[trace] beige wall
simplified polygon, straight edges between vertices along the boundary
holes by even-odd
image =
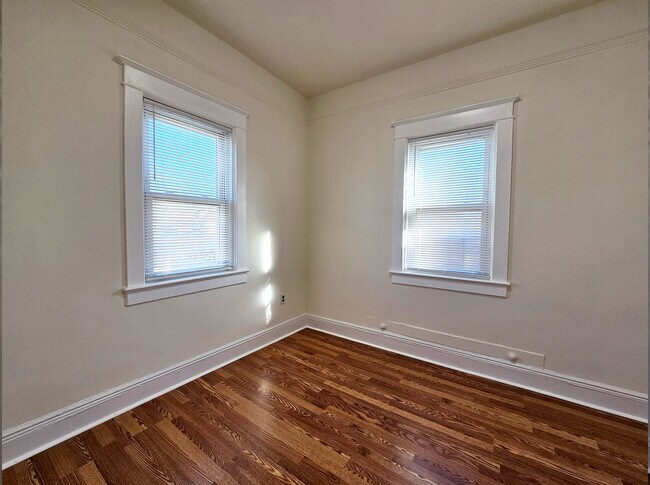
[[[11,0],[3,2],[3,166],[2,341],[3,429],[7,429],[265,328],[261,293],[268,280],[262,273],[261,241],[266,230],[272,233],[274,263],[270,275],[273,288],[288,295],[285,306],[274,300],[272,325],[308,311],[367,326],[368,316],[422,327],[419,337],[437,340],[444,331],[459,347],[472,339],[545,354],[548,369],[639,391],[646,391],[647,215],[645,104],[645,37],[645,6],[641,1],[607,2],[329,93],[308,102],[283,83],[158,0]],[[247,284],[126,308],[122,302],[123,250],[121,179],[122,153],[122,96],[120,66],[111,59],[120,53],[248,111],[248,238],[251,275]],[[512,294],[506,299],[395,285],[389,283],[392,188],[392,121],[514,94],[522,97],[516,108],[511,267]],[[547,59],[525,69],[509,69],[536,59]]]
[[[2,422],[4,430],[266,328],[261,296],[268,275],[263,275],[260,244],[267,229],[272,233],[274,262],[270,275],[272,287],[287,294],[287,303],[281,306],[274,300],[272,325],[303,313],[306,307],[306,222],[304,185],[306,160],[306,99],[160,1],[12,0],[3,2],[3,109],[3,305],[2,380],[4,396]],[[122,95],[120,66],[111,59],[119,53],[251,112],[248,128],[248,259],[251,272],[246,284],[125,308],[120,292],[123,282],[121,169],[122,163]]]
[[[469,339],[465,344],[470,351],[477,340],[544,354],[549,370],[637,391],[647,391],[647,228],[646,37],[646,7],[643,1],[609,1],[331,92],[310,101],[312,121],[309,130],[308,308],[310,313],[367,326],[387,321],[389,330],[405,332],[408,327],[389,324],[393,321],[418,326],[416,337],[442,341],[441,332]],[[512,290],[507,299],[391,284],[389,278],[393,189],[393,121],[513,95],[522,96],[516,105],[510,263]]]

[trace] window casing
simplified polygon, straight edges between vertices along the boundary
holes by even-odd
[[[390,272],[392,283],[437,288],[506,297],[508,286],[508,248],[513,119],[513,105],[517,98],[510,98],[395,123],[395,189],[392,268]]]
[[[120,58],[124,68],[125,110],[124,160],[127,284],[124,289],[125,303],[129,305],[231,285],[245,283],[247,278],[245,234],[245,143],[246,113],[192,88],[125,58]]]

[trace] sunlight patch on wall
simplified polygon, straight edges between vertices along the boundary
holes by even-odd
[[[271,270],[273,265],[272,248],[272,244],[271,235],[270,231],[266,231],[263,237],[262,246],[262,270],[265,275]]]

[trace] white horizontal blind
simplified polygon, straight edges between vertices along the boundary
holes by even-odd
[[[405,218],[403,242],[403,265],[405,270],[447,276],[483,280],[491,280],[494,206],[494,178],[495,156],[494,128],[490,127],[414,140],[408,142],[405,178]]]
[[[143,163],[145,227],[145,280],[149,281],[206,274],[233,268],[233,176],[232,139],[230,130],[210,122],[145,99],[143,115]]]

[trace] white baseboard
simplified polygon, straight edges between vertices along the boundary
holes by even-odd
[[[545,356],[539,353],[517,348],[496,344],[492,342],[469,338],[424,328],[417,326],[400,322],[392,321],[385,322],[388,330],[399,335],[410,337],[414,339],[433,343],[439,345],[497,359],[507,359],[508,353],[513,351],[517,357],[517,363],[520,364],[537,368],[544,368]],[[368,328],[372,328],[371,324]]]
[[[643,422],[648,422],[648,395],[570,376],[559,374],[548,370],[511,363],[507,361],[445,346],[393,333],[313,315],[308,315],[307,327],[323,332],[414,358],[536,392]]]
[[[221,347],[145,377],[76,403],[70,406],[3,432],[2,437],[2,470],[124,412],[210,372],[286,337],[304,328],[306,324],[306,315],[301,315]]]
[[[154,398],[305,328],[309,328],[393,352],[554,397],[643,422],[648,420],[648,395],[522,365],[401,335],[313,315],[301,315],[161,371],[79,402],[42,417],[2,432],[2,470]]]

